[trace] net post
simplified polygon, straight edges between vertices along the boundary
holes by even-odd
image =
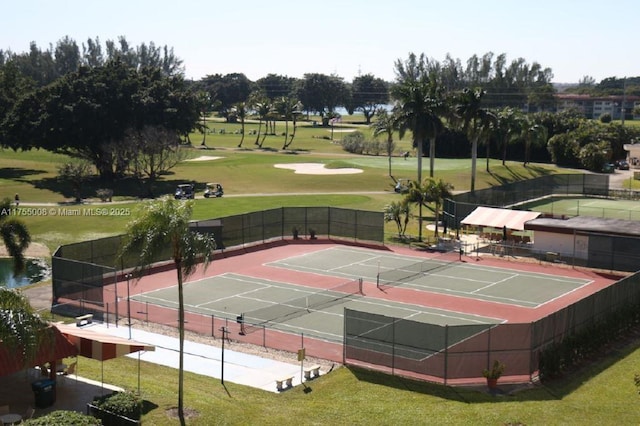
[[[359,278],[358,279],[358,289],[359,294],[364,295],[363,286],[363,278],[361,277]]]
[[[380,286],[380,274],[378,273],[376,277],[376,286],[379,290]]]

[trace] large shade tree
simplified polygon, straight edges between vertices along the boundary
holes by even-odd
[[[371,124],[371,119],[374,115],[381,105],[387,104],[389,100],[388,84],[383,79],[377,78],[371,74],[366,74],[354,78],[352,84],[352,103],[355,109],[361,111],[365,118],[367,125]]]
[[[183,135],[196,127],[201,115],[201,108],[196,95],[187,89],[182,77],[167,77],[158,69],[147,68],[139,70],[128,67],[124,62],[117,60],[95,68],[82,67],[76,72],[67,74],[54,83],[28,94],[17,102],[2,123],[0,130],[2,144],[13,149],[41,148],[70,155],[92,162],[102,178],[111,179],[126,168],[126,163],[119,155],[126,150],[125,132],[132,128],[140,128],[146,125],[159,125]]]
[[[135,258],[136,267],[134,272],[137,277],[141,277],[141,272],[149,268],[152,263],[158,260],[159,255],[168,249],[176,270],[178,286],[179,369],[178,413],[181,425],[185,425],[184,410],[184,352],[185,316],[183,286],[183,280],[194,272],[200,262],[205,269],[209,264],[211,259],[210,255],[215,249],[215,242],[212,237],[191,230],[188,225],[192,215],[193,205],[190,201],[179,201],[166,197],[144,205],[135,219],[128,224],[126,233],[127,237],[120,252],[123,259]]]

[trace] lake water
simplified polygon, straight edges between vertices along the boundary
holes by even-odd
[[[9,258],[0,258],[0,286],[12,288],[17,288],[44,280],[50,277],[51,273],[50,268],[43,259],[28,259],[25,274],[17,277],[13,275],[12,271],[13,267],[13,261]]]

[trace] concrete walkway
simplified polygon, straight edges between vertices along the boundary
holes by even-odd
[[[301,364],[287,363],[278,361],[232,350],[234,344],[227,344],[224,351],[224,380],[238,384],[249,386],[277,393],[276,380],[293,376],[293,386],[301,384]],[[184,361],[185,371],[220,379],[223,377],[222,348],[185,340],[184,353]],[[156,346],[156,351],[140,352],[140,360],[178,369],[179,359],[179,339],[138,329],[133,328],[131,334],[132,339],[139,342]],[[127,339],[129,338],[129,327],[106,327],[106,325],[94,323],[91,328],[97,331]],[[135,353],[127,356],[137,359],[139,354]]]

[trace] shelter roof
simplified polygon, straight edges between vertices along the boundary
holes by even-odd
[[[140,351],[155,351],[155,346],[142,343],[95,331],[90,328],[85,328],[59,323],[56,326],[78,350],[78,354],[85,357],[103,361]]]
[[[460,222],[464,225],[482,226],[500,228],[505,227],[512,230],[525,230],[524,223],[536,218],[542,214],[538,212],[524,211],[486,207],[478,207]]]

